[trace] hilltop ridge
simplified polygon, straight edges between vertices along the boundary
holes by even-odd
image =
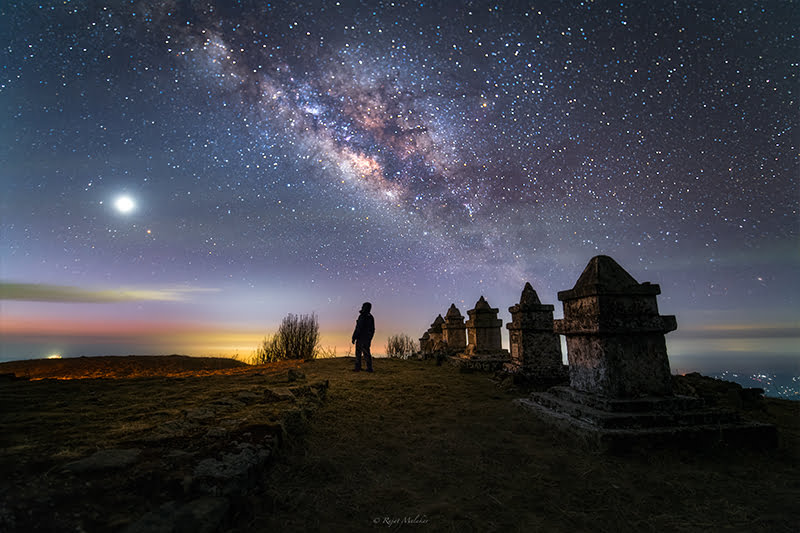
[[[350,359],[340,358],[227,369],[177,376],[1,382],[2,425],[10,430],[2,439],[2,468],[11,474],[2,489],[9,496],[0,512],[6,526],[29,510],[36,516],[54,516],[53,509],[95,531],[120,530],[180,509],[199,513],[228,532],[329,530],[374,531],[375,527],[421,526],[433,530],[484,531],[603,531],[729,529],[755,531],[792,531],[798,520],[800,425],[797,402],[750,397],[728,384],[696,375],[676,377],[682,392],[698,394],[779,427],[779,449],[763,453],[720,447],[708,451],[662,450],[616,455],[591,454],[512,403],[527,391],[483,373],[466,373],[428,361],[376,360],[374,374],[352,374]],[[195,480],[184,487],[169,471],[148,470],[137,458],[171,457],[192,480],[229,457],[258,457],[255,446],[263,436],[270,445],[269,457],[227,488],[229,495],[200,500],[202,507],[179,505],[184,494],[199,490]],[[132,462],[116,474],[125,489],[116,493],[69,489],[65,466],[87,460],[106,448],[141,451],[117,459]],[[64,491],[65,497],[24,489],[38,486]],[[105,515],[97,510],[104,498],[113,498]],[[191,455],[163,452],[176,447]],[[324,393],[312,385],[325,383]],[[94,357],[75,364],[90,364]]]

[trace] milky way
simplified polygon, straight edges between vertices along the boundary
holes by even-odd
[[[372,299],[377,313],[390,306],[398,323],[382,327],[418,334],[453,301],[466,312],[482,293],[501,310],[515,303],[525,281],[531,281],[544,301],[555,303],[556,292],[571,287],[589,258],[602,253],[613,256],[639,280],[661,283],[667,312],[717,323],[749,321],[744,305],[762,310],[754,319],[798,326],[798,269],[797,16],[791,2],[552,2],[522,3],[292,2],[177,2],[9,3],[0,8],[3,41],[0,98],[2,113],[2,280],[104,290],[122,287],[195,289],[214,298],[195,300],[195,310],[163,310],[208,321],[265,323],[286,312],[316,311],[324,318],[351,314],[359,300]],[[113,202],[124,194],[136,205],[129,213],[116,213]],[[36,314],[29,304],[6,304],[6,314]],[[132,310],[120,310],[120,316],[142,318]]]

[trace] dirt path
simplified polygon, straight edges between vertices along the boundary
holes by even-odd
[[[351,374],[349,362],[341,359],[311,363],[304,367],[309,380],[329,379],[331,384],[326,405],[316,413],[303,443],[292,447],[264,479],[264,492],[255,497],[257,516],[236,528],[243,531],[362,531],[399,530],[454,531],[642,531],[719,529],[789,531],[798,516],[793,507],[798,491],[796,461],[782,453],[740,455],[733,451],[697,454],[674,452],[624,458],[592,455],[576,447],[510,401],[521,393],[504,391],[485,374],[462,374],[450,366],[436,367],[433,363],[378,360],[375,374]]]

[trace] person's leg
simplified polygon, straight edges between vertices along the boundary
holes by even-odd
[[[364,357],[366,365],[366,369],[369,373],[373,371],[372,360],[370,348],[370,344],[365,343],[363,347]]]
[[[355,349],[355,353],[356,359],[355,366],[354,370],[357,371],[361,370],[362,347],[360,342],[356,340]]]

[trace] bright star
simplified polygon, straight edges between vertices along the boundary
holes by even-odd
[[[121,213],[125,214],[129,213],[134,210],[135,204],[132,198],[126,195],[117,198],[114,204],[116,209]]]

